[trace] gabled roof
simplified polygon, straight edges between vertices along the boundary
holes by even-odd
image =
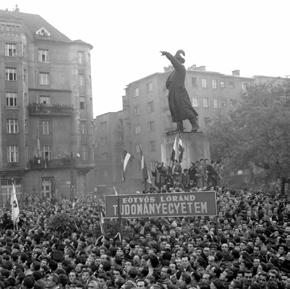
[[[35,14],[24,13],[16,11],[10,11],[0,10],[0,21],[2,20],[6,22],[7,21],[8,22],[12,21],[17,23],[21,23],[26,28],[33,38],[37,39],[41,39],[41,36],[37,35],[36,32],[43,28],[44,29],[49,32],[50,35],[42,39],[48,39],[53,41],[70,42],[72,41],[65,35],[58,30],[44,19],[40,16]]]

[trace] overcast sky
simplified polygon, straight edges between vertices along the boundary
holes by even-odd
[[[0,0],[0,8],[12,10],[17,3],[21,12],[39,14],[63,33],[73,40],[80,39],[93,45],[92,56],[91,60],[94,109],[94,116],[111,111],[117,111],[122,109],[122,97],[125,93],[124,89],[127,84],[153,73],[163,71],[163,67],[168,65],[168,61],[160,55],[160,50],[166,50],[173,53],[180,48],[186,52],[186,66],[197,65],[205,65],[208,70],[229,74],[236,69],[240,69],[242,76],[264,75],[283,76],[290,75],[290,42],[289,38],[290,22],[290,1],[286,0],[139,0],[87,0],[77,1],[51,0],[47,1],[33,0]]]

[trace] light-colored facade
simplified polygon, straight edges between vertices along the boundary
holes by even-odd
[[[175,129],[176,125],[172,122],[167,99],[168,90],[165,87],[165,83],[170,71],[162,73],[156,73],[133,82],[128,85],[126,89],[126,93],[123,97],[123,111],[118,112],[118,118],[123,119],[123,140],[122,149],[126,150],[136,157],[136,159],[140,158],[139,143],[141,146],[149,169],[153,169],[156,161],[161,161],[161,147],[162,141],[167,132]],[[233,71],[233,75],[226,75],[219,73],[206,71],[204,67],[191,67],[187,72],[185,84],[193,106],[197,111],[199,115],[199,122],[202,130],[206,130],[207,125],[213,118],[219,114],[225,114],[236,105],[247,83],[254,80],[251,78],[241,77],[238,70]],[[119,158],[110,157],[110,154],[116,154],[116,150],[117,146],[120,154],[120,148],[116,145],[110,145],[107,150],[108,156],[108,161],[96,162],[96,170],[103,173],[117,167],[115,160],[119,163]],[[116,143],[115,137],[113,133],[114,127],[118,124],[112,122],[113,127],[106,133],[101,136],[111,142]],[[110,185],[112,179],[115,182],[121,178],[121,170],[117,169],[112,175],[108,174],[106,183]],[[99,124],[104,118],[111,119],[115,118],[114,112],[95,117]],[[141,178],[140,170],[134,169],[130,176],[133,179]],[[104,176],[100,178],[96,177],[96,184],[105,180]],[[189,130],[190,124],[185,120],[185,130]],[[100,136],[100,132],[95,132],[95,136]]]
[[[0,159],[1,197],[0,202],[4,203],[7,199],[13,178],[21,197],[31,194],[40,197],[48,196],[61,197],[72,197],[86,192],[86,174],[94,166],[92,158],[93,154],[92,144],[93,122],[90,53],[92,46],[80,40],[73,41],[59,31],[38,15],[0,10],[0,74],[0,106],[1,110],[0,125]]]

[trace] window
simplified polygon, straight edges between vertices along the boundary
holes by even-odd
[[[103,154],[102,152],[102,160],[106,161],[107,160],[109,159],[109,155],[108,152],[104,152]]]
[[[80,131],[82,135],[85,135],[86,133],[86,122],[85,121],[81,121],[80,126]]]
[[[40,124],[41,126],[41,133],[44,135],[49,135],[50,130],[49,127],[49,121],[47,120],[42,120]]]
[[[155,122],[153,121],[149,121],[148,124],[148,130],[150,131],[154,131],[155,127]]]
[[[154,111],[154,103],[155,102],[151,101],[147,103],[147,109],[149,113],[155,112]]]
[[[229,81],[229,84],[230,88],[234,88],[235,86],[235,85],[234,81]]]
[[[107,137],[106,136],[102,136],[100,139],[100,142],[101,146],[106,146],[107,144]]]
[[[135,88],[135,91],[134,96],[137,97],[139,96],[139,88]]]
[[[81,155],[82,160],[84,161],[88,160],[88,150],[86,146],[82,146],[82,150]]]
[[[213,79],[212,82],[212,88],[215,89],[217,88],[217,81]]]
[[[104,121],[100,123],[101,130],[103,131],[107,129],[107,123],[108,122]]]
[[[39,73],[39,84],[42,85],[49,85],[49,73],[48,73],[43,72]]]
[[[16,81],[17,79],[17,77],[16,68],[6,68],[5,73],[5,79],[8,81]]]
[[[16,44],[14,43],[6,43],[5,46],[5,56],[17,56],[17,51]]]
[[[224,81],[220,81],[220,86],[221,88],[225,88],[225,82]]]
[[[146,84],[147,92],[151,92],[153,89],[153,84],[154,83],[150,82]]]
[[[85,76],[81,74],[80,76],[79,74],[79,86],[81,87],[85,86]]]
[[[51,160],[51,147],[48,145],[44,145],[42,149],[42,158],[46,160]]]
[[[206,79],[202,79],[202,88],[206,88],[207,86],[207,80]]]
[[[39,49],[38,52],[38,61],[40,62],[47,63],[48,61],[48,50],[46,49]]]
[[[242,90],[245,91],[247,90],[247,83],[246,82],[242,82],[241,85]]]
[[[192,87],[197,87],[197,78],[196,77],[192,77],[191,81],[192,79]]]
[[[156,142],[154,141],[150,141],[149,144],[149,151],[151,152],[155,152],[156,150]]]
[[[85,109],[85,97],[81,96],[80,99],[80,109],[83,110]]]
[[[192,106],[194,107],[198,107],[198,97],[197,96],[193,96],[192,99]]]
[[[209,101],[207,97],[204,97],[203,100],[203,106],[204,108],[208,108],[209,106]]]
[[[134,109],[134,115],[139,115],[140,113],[140,107],[139,106],[135,106]]]
[[[19,162],[19,147],[15,145],[12,145],[7,147],[7,159],[8,163],[15,163]]]
[[[18,120],[16,119],[7,119],[6,124],[6,129],[8,134],[15,134],[19,133],[19,129]]]
[[[136,144],[136,153],[140,153],[141,152],[140,149],[140,144]]]
[[[83,51],[78,51],[78,63],[80,64],[84,64],[85,62],[85,55]]]
[[[6,106],[9,107],[16,107],[17,105],[17,94],[12,92],[7,92],[6,95]]]
[[[139,125],[135,127],[135,134],[140,134],[141,132],[141,126]]]
[[[218,109],[218,100],[217,99],[213,99],[213,105],[214,109]]]
[[[50,96],[42,95],[39,97],[39,103],[41,104],[50,105],[51,103]]]

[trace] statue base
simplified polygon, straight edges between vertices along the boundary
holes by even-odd
[[[183,169],[189,168],[192,162],[200,161],[198,160],[203,159],[210,159],[210,151],[209,142],[204,133],[200,132],[181,132],[174,131],[166,133],[163,138],[161,145],[161,160],[164,164],[169,165],[171,161],[171,157],[173,145],[176,136],[179,135],[182,141],[183,146],[184,150],[183,155],[183,159],[181,165]]]

